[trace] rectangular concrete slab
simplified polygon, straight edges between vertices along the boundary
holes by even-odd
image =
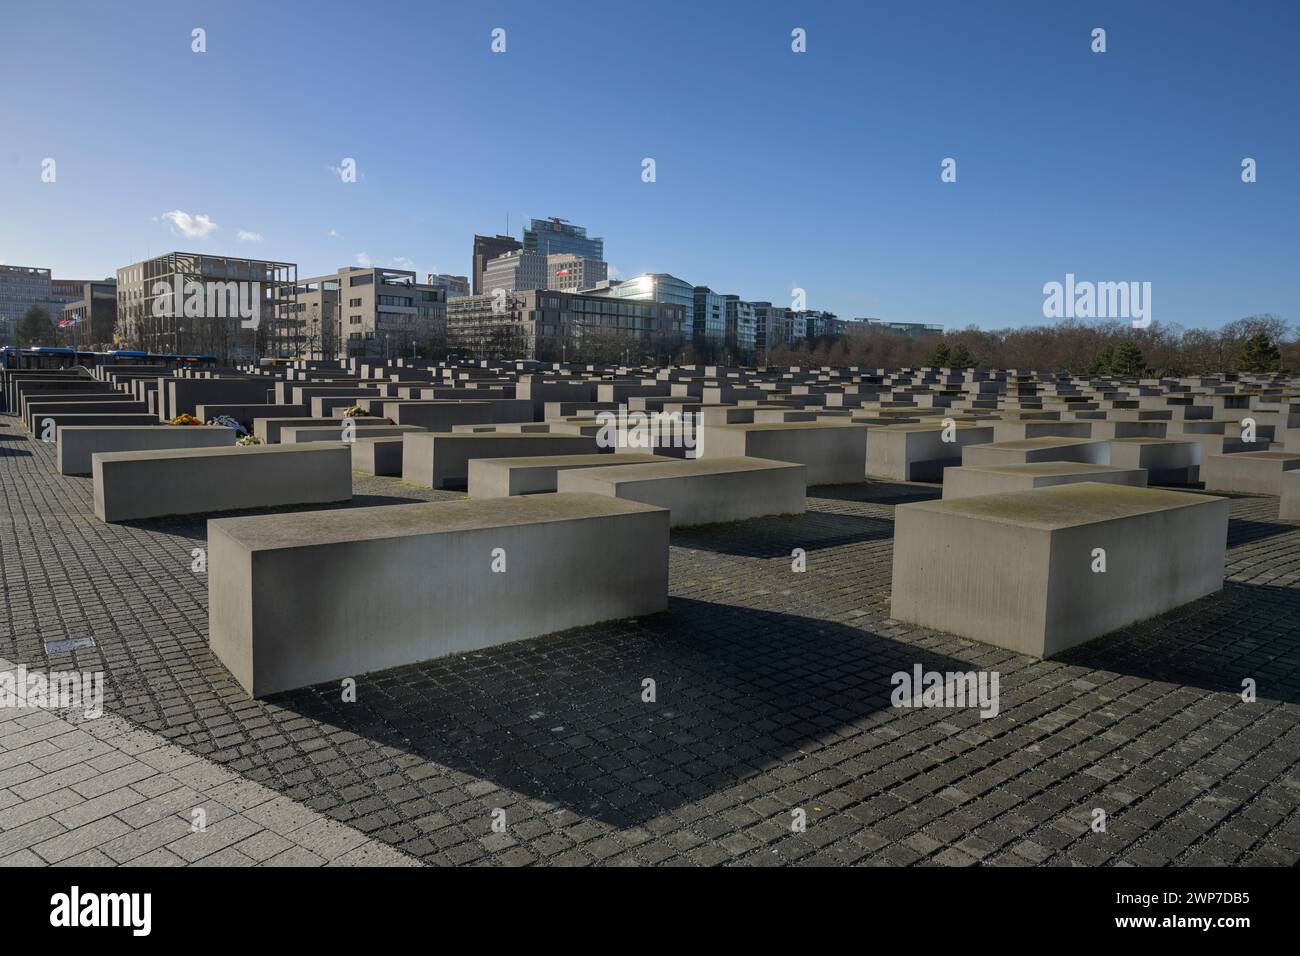
[[[798,422],[794,423],[745,423],[705,426],[699,429],[697,452],[700,459],[746,457],[802,464],[806,469],[806,480],[809,485],[860,482],[865,480],[864,465],[867,449],[867,427],[859,424],[836,422]]]
[[[999,493],[1088,481],[1146,487],[1148,474],[1141,468],[1130,469],[1080,462],[1033,462],[993,465],[977,465],[946,468],[943,477],[943,500]]]
[[[1113,466],[1125,468],[1141,468],[1147,470],[1149,485],[1190,485],[1199,482],[1202,447],[1200,442],[1183,440],[1137,437],[1122,437],[1110,439],[1110,459]]]
[[[597,453],[585,455],[532,456],[534,457],[471,459],[468,464],[468,490],[470,498],[489,498],[553,492],[557,491],[557,476],[560,471],[578,468],[607,467],[657,462],[663,459],[656,455],[627,453],[618,455]]]
[[[399,505],[214,520],[208,525],[209,641],[211,648],[249,694],[256,697],[609,620],[660,612],[667,607],[669,515],[662,509],[603,496],[558,494]]]
[[[1261,451],[1218,455],[1207,455],[1202,463],[1201,476],[1206,489],[1237,493],[1271,495],[1280,496],[1282,492],[1281,480],[1284,473],[1300,468],[1300,453],[1277,451]]]
[[[66,426],[57,429],[57,460],[59,472],[65,475],[90,475],[92,471],[92,455],[96,453],[165,449],[233,446],[239,435],[233,428],[218,426],[174,426],[155,424],[151,425]]]
[[[980,444],[966,445],[962,450],[962,465],[984,465],[1058,461],[1081,462],[1103,465],[1109,464],[1109,447],[1107,442],[1085,438],[1062,436],[1042,436],[1032,438]]]
[[[584,492],[637,501],[669,509],[673,527],[735,521],[780,514],[802,514],[806,508],[806,467],[800,464],[745,457],[671,460],[658,463],[562,471],[558,476],[558,491]]]
[[[524,457],[532,455],[597,454],[596,438],[582,435],[422,432],[405,434],[404,439],[402,478],[407,482],[439,488],[466,488],[468,484],[468,462],[476,458]]]
[[[232,510],[339,502],[351,499],[351,453],[346,443],[287,446],[257,446],[98,453],[92,456],[95,515],[106,523],[164,516],[212,513]]]
[[[942,481],[944,468],[962,465],[962,449],[967,445],[989,443],[993,436],[993,426],[954,422],[951,426],[935,423],[892,425],[871,428],[868,439],[865,468],[867,475],[899,481]]]
[[[891,616],[895,619],[960,635],[1031,656],[1047,657],[1126,625],[1146,619],[1222,589],[1228,515],[1227,499],[1173,491],[1092,483],[1079,483],[952,500],[917,502],[896,507]]]
[[[352,467],[354,471],[382,476],[400,477],[402,466],[402,451],[403,443],[401,435],[390,437],[359,437],[350,444],[352,455]]]

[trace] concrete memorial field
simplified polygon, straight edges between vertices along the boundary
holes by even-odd
[[[1246,677],[1269,689],[1294,658],[1292,624],[1259,624],[1257,605],[1283,618],[1300,554],[1300,378],[1282,374],[1120,379],[1025,370],[595,365],[515,361],[439,362],[405,359],[236,364],[207,372],[147,367],[94,376],[1,374],[0,465],[21,508],[10,521],[29,555],[63,554],[35,537],[76,534],[95,543],[93,554],[39,606],[14,612],[27,648],[46,655],[91,652],[51,622],[48,607],[108,587],[148,625],[105,641],[104,657],[122,677],[116,706],[151,709],[153,727],[347,816],[381,806],[380,838],[407,854],[440,859],[441,818],[420,784],[460,773],[485,795],[537,773],[537,793],[568,793],[568,768],[635,812],[610,811],[601,833],[626,834],[694,802],[682,789],[662,798],[619,753],[674,767],[639,708],[652,699],[669,733],[727,738],[727,747],[685,761],[695,782],[722,773],[721,788],[785,786],[761,766],[789,766],[773,735],[820,755],[852,724],[851,746],[906,762],[923,692],[892,695],[890,682],[919,663],[956,675],[1001,672],[1005,697],[945,715],[945,733],[1016,735],[1011,752],[1032,753],[1039,721],[1057,720],[1087,688],[1106,684],[1110,708],[1133,688],[1172,687],[1195,708],[1237,694]],[[387,785],[360,774],[337,786],[318,767],[382,752]],[[1045,711],[1027,705],[1044,687],[1063,701]],[[998,786],[1013,791],[1018,776],[994,760]],[[1138,744],[1116,743],[1126,762],[1147,760]],[[371,709],[352,724],[349,692]],[[694,697],[699,680],[727,713]],[[507,752],[526,771],[495,771]],[[1025,838],[984,851],[992,860]]]

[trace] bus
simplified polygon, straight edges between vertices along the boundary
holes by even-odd
[[[115,350],[103,352],[83,351],[68,347],[46,346],[25,347],[7,346],[0,349],[0,368],[7,371],[30,370],[57,370],[81,367],[89,370],[97,366],[128,365],[161,365],[169,368],[184,367],[212,368],[218,364],[217,356],[207,354],[183,354],[167,353],[161,354],[130,350]]]

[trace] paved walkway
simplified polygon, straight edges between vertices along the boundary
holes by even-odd
[[[82,712],[58,712],[43,708],[0,708],[0,866],[50,865],[95,866],[280,866],[419,865],[412,858],[366,836],[110,714],[88,720]],[[16,666],[0,658],[0,671],[14,673]],[[202,831],[195,826],[201,810]]]
[[[208,650],[206,577],[191,570],[193,549],[206,547],[206,520],[180,519],[107,526],[92,516],[90,480],[57,475],[51,446],[35,442],[0,418],[0,657],[31,667],[104,671],[106,707],[130,734],[143,729],[227,775],[209,787],[166,773],[199,794],[272,793],[432,864],[951,864],[956,865],[1297,864],[1300,846],[1300,525],[1277,521],[1277,498],[1233,499],[1224,591],[1042,662],[888,618],[895,505],[938,496],[934,487],[887,482],[810,489],[809,513],[672,533],[668,613],[632,621],[619,621],[358,677],[356,703],[344,703],[332,684],[252,702]],[[891,707],[892,674],[920,663],[928,670],[999,670],[1002,708],[994,720],[966,710]],[[357,478],[353,507],[459,497],[382,478]],[[83,819],[68,805],[19,840],[0,812],[2,855],[38,850]],[[21,800],[44,785],[0,777],[1,800]],[[87,778],[60,799],[89,803],[92,784]],[[1259,701],[1242,703],[1241,681],[1256,680]],[[807,551],[807,572],[792,572],[794,548]],[[647,676],[658,684],[655,703],[640,699]],[[1096,808],[1108,814],[1105,833],[1090,828]],[[792,809],[806,813],[806,831],[791,830]],[[109,814],[132,826],[134,805]],[[504,811],[505,833],[490,828],[496,811]]]

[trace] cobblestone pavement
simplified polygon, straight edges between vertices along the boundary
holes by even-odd
[[[84,710],[72,713],[26,708],[0,708],[0,866],[53,865],[86,866],[226,866],[419,865],[413,858],[298,803],[111,714],[87,718]],[[14,671],[14,664],[0,659],[0,670]]]
[[[205,546],[205,521],[181,520],[105,526],[90,514],[90,480],[54,474],[52,447],[26,439],[13,419],[0,418],[1,657],[30,666],[105,670],[107,710],[186,751],[429,864],[552,864],[1297,864],[1300,850],[1300,525],[1277,522],[1277,498],[1234,498],[1225,591],[1043,662],[888,619],[893,506],[938,495],[933,486],[879,482],[811,489],[808,515],[673,532],[668,613],[596,626],[358,678],[358,702],[345,705],[334,684],[251,702],[206,648],[206,579],[191,571],[191,550]],[[891,708],[891,674],[917,664],[936,670],[991,669],[1001,673],[1001,711],[986,721],[973,710]],[[355,506],[458,497],[385,479],[357,477]],[[46,642],[93,637],[94,647],[47,651]],[[1241,701],[1242,679],[1257,681],[1259,701]],[[0,816],[6,854],[22,848]],[[792,572],[794,548],[807,552],[807,572]],[[640,699],[646,677],[656,680],[656,703]],[[805,833],[790,828],[796,808],[808,815]],[[1107,812],[1104,833],[1090,827],[1096,807]],[[506,832],[491,830],[494,810],[505,810]]]

